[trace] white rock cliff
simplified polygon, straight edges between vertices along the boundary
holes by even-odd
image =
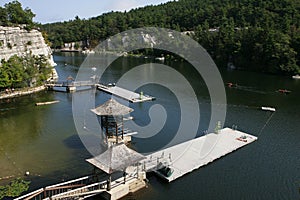
[[[46,44],[42,35],[39,31],[34,29],[30,31],[28,31],[22,28],[18,27],[6,27],[0,26],[0,60],[4,59],[6,60],[10,58],[11,56],[16,55],[21,56],[27,54],[31,52],[34,55],[44,55],[48,58],[51,65],[54,66],[56,65],[53,60],[51,48]]]

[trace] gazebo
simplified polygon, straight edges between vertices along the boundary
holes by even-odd
[[[90,111],[94,112],[98,116],[100,116],[101,128],[105,134],[108,145],[108,149],[101,154],[92,158],[85,160],[95,167],[108,174],[109,176],[107,183],[107,193],[114,196],[113,199],[118,199],[127,194],[143,187],[146,185],[144,180],[145,172],[139,172],[139,165],[137,165],[137,169],[132,175],[137,175],[137,177],[133,177],[126,181],[126,168],[138,164],[141,160],[145,159],[145,156],[127,147],[124,143],[124,129],[123,116],[131,113],[133,109],[119,103],[115,99],[111,99],[103,104]],[[119,182],[122,177],[118,179],[113,182],[115,187],[112,187],[111,174],[118,171],[123,171],[124,184],[120,185]],[[112,138],[113,142],[109,142],[109,138]],[[114,136],[117,139],[114,143]],[[121,137],[123,141],[121,143]]]
[[[90,110],[96,114],[96,115],[100,116],[101,127],[105,134],[107,142],[109,138],[113,138],[115,134],[117,144],[119,141],[119,137],[120,135],[123,141],[124,137],[124,127],[123,116],[128,114],[132,112],[134,110],[133,109],[119,103],[115,100],[111,99],[99,106],[94,109]]]
[[[111,186],[111,174],[114,172],[119,171],[123,171],[124,173],[124,184],[126,181],[126,176],[125,171],[128,166],[132,166],[142,160],[145,159],[145,156],[129,148],[123,143],[113,145],[109,146],[107,150],[103,153],[95,157],[85,160],[88,162],[99,169],[110,175],[108,180],[107,183],[107,190],[110,190]]]

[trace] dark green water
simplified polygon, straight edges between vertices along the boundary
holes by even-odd
[[[226,88],[227,102],[227,113],[225,125],[231,127],[234,123],[241,130],[259,137],[258,141],[245,147],[187,175],[169,184],[152,175],[149,176],[148,188],[138,192],[125,199],[248,199],[299,199],[300,171],[300,81],[285,77],[247,72],[221,70],[224,83],[229,82],[238,83],[239,88]],[[25,171],[30,171],[30,176],[25,178],[32,181],[31,190],[91,173],[92,169],[84,160],[91,157],[77,135],[73,120],[72,109],[72,94],[45,91],[40,93],[9,100],[3,100],[0,105],[0,177],[12,176],[16,177],[23,176]],[[140,104],[129,104],[135,110],[133,114],[136,123],[142,126],[148,124],[150,120],[148,113],[150,107],[155,104],[163,105],[167,111],[172,117],[168,117],[167,124],[155,137],[146,139],[134,138],[133,147],[141,152],[155,150],[172,138],[172,134],[178,127],[180,113],[176,99],[168,89],[154,84],[143,86],[142,91],[157,97],[157,101]],[[194,87],[199,102],[201,118],[199,125],[198,135],[201,135],[208,125],[210,113],[210,102],[208,93],[204,83],[182,62],[167,63],[188,76]],[[79,67],[84,57],[77,54],[58,54],[53,57],[58,65],[56,68],[61,79],[65,80],[69,75],[75,77]],[[136,59],[124,59],[116,62],[114,67],[105,74],[104,81],[117,80],[124,72],[122,67],[129,68],[141,64],[146,60]],[[60,103],[46,106],[35,107],[34,102],[59,99]],[[264,105],[276,107],[277,111],[272,115],[268,112],[263,112],[257,108]],[[96,105],[108,99],[109,95],[98,92],[96,96]],[[284,88],[293,91],[288,95],[274,92],[280,88]],[[4,184],[8,181],[4,179],[0,183]]]

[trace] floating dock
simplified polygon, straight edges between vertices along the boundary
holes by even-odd
[[[225,128],[220,130],[218,134],[212,133],[206,135],[159,151],[147,156],[147,159],[143,161],[145,167],[147,171],[153,171],[161,177],[169,182],[173,181],[182,176],[192,171],[210,163],[217,159],[257,140],[257,137],[251,135],[246,133],[228,128]],[[163,174],[161,170],[162,166],[172,172],[168,174]]]
[[[149,101],[155,100],[155,98],[147,95],[137,93],[117,86],[107,86],[100,84],[96,84],[98,90],[104,91],[105,92],[111,94],[129,101],[129,102],[134,103]]]
[[[57,100],[53,101],[43,102],[38,102],[34,104],[37,106],[48,105],[53,104],[61,102]]]

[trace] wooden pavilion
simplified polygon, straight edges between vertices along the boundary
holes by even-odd
[[[124,139],[124,122],[123,117],[133,111],[133,109],[119,103],[115,100],[111,99],[99,106],[94,109],[90,110],[96,114],[96,115],[100,116],[101,127],[105,135],[107,143],[109,144],[110,138],[114,139],[115,137],[115,143],[119,143],[120,141]]]

